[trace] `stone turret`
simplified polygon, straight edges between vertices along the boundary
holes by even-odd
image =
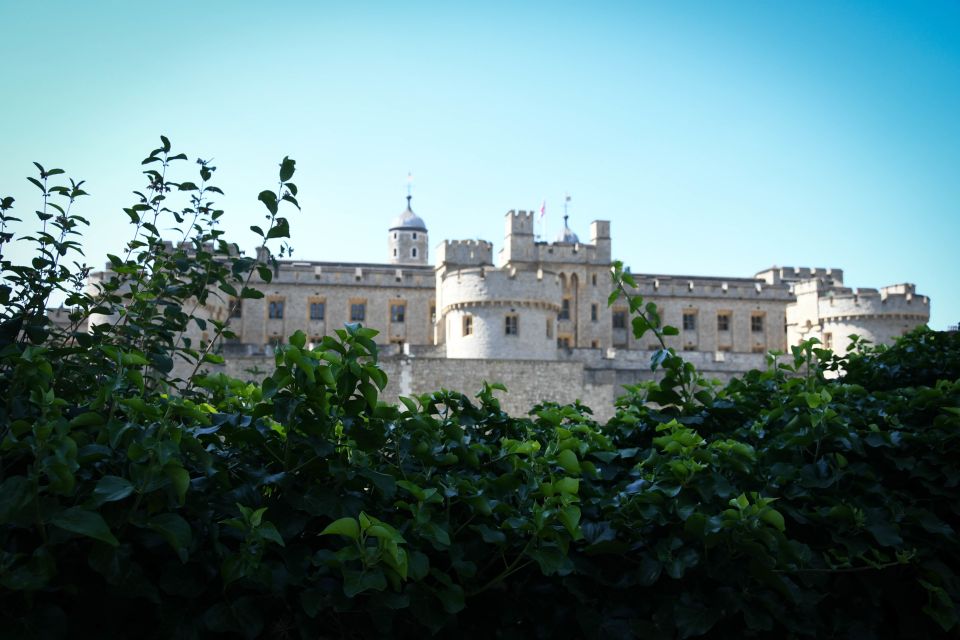
[[[412,196],[407,195],[407,208],[392,221],[388,234],[388,259],[390,264],[415,265],[428,265],[428,235],[426,226],[423,220],[412,211],[411,204]]]

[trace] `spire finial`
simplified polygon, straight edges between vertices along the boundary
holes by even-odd
[[[411,210],[411,202],[412,196],[411,192],[412,188],[412,173],[408,171],[407,182],[407,197],[406,195],[407,203],[407,208]]]

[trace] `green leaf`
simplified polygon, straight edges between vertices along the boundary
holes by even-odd
[[[273,276],[273,272],[268,266],[264,265],[258,265],[257,270],[259,277],[266,283],[272,282]]]
[[[147,524],[148,528],[160,534],[171,546],[176,552],[183,563],[187,562],[190,548],[192,543],[192,530],[186,520],[176,513],[162,513],[150,518]]]
[[[360,528],[357,520],[349,517],[345,517],[337,520],[326,527],[319,535],[340,535],[354,540],[358,540],[360,536]]]
[[[344,581],[343,588],[345,594],[349,599],[367,590],[380,591],[385,589],[387,585],[386,578],[382,570],[375,568],[364,571],[344,570]]]
[[[881,546],[897,546],[904,543],[895,525],[888,522],[877,522],[870,524],[865,527],[873,536]]]
[[[563,494],[577,494],[579,491],[579,479],[567,477],[563,477],[553,482],[553,489],[557,492]]]
[[[579,474],[581,471],[580,463],[575,453],[569,449],[563,449],[557,456],[557,462],[567,473],[574,474]]]
[[[579,529],[579,524],[581,516],[581,511],[579,507],[572,505],[561,509],[558,513],[558,518],[573,538],[578,540],[583,537]]]
[[[291,179],[295,172],[295,160],[291,159],[288,157],[284,157],[283,161],[281,162],[279,175],[281,182],[286,182]]]
[[[70,427],[72,428],[104,424],[104,416],[96,412],[87,412],[74,417],[70,422]]]
[[[111,532],[109,526],[99,513],[85,509],[79,506],[75,506],[56,514],[50,519],[50,523],[62,529],[99,540],[118,547],[119,543]]]
[[[465,595],[462,587],[456,584],[452,584],[444,589],[437,590],[435,594],[440,601],[445,611],[451,614],[457,614],[465,608]]]
[[[98,482],[94,490],[92,498],[95,505],[98,506],[103,503],[121,500],[133,493],[134,487],[127,479],[117,476],[109,475],[101,478]]]
[[[785,523],[783,515],[778,511],[772,508],[766,507],[760,514],[760,519],[764,522],[772,526],[782,532],[785,530]]]
[[[264,522],[256,529],[261,538],[275,543],[282,547],[285,546],[284,540],[274,524],[270,522]]]
[[[267,236],[268,239],[277,238],[290,238],[290,233],[289,224],[286,218],[280,217],[276,219],[274,226],[269,229]]]
[[[289,339],[289,343],[299,349],[303,349],[306,345],[306,336],[304,332],[298,329]]]
[[[170,479],[178,499],[179,504],[183,505],[185,501],[185,496],[190,483],[189,473],[182,467],[178,466],[169,465],[163,470],[169,479]]]
[[[258,196],[258,200],[263,203],[271,214],[275,215],[278,210],[277,197],[272,191],[264,190]]]

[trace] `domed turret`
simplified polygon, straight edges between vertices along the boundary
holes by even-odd
[[[556,243],[574,244],[579,243],[579,238],[568,226],[568,215],[564,215],[564,226],[558,234],[555,240]]]
[[[407,194],[407,208],[392,220],[388,233],[388,256],[390,264],[401,264],[424,265],[428,264],[428,235],[426,226],[423,220],[413,212],[411,205],[412,196]]]

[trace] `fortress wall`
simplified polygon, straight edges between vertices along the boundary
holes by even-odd
[[[388,383],[380,397],[383,402],[396,403],[399,395],[410,396],[430,393],[442,389],[456,390],[473,398],[480,390],[484,382],[505,384],[509,393],[496,392],[504,410],[515,416],[526,415],[532,407],[541,402],[551,401],[563,404],[579,400],[592,409],[597,420],[605,423],[615,414],[615,399],[625,393],[623,385],[654,379],[648,365],[652,352],[618,352],[616,361],[580,352],[592,351],[600,355],[601,350],[573,350],[578,355],[586,355],[585,361],[504,360],[425,358],[397,355],[380,357],[380,365],[388,377]],[[716,360],[717,354],[683,353],[684,358],[696,365],[706,378],[725,382],[746,370],[765,367],[765,356],[761,354],[721,354],[722,360]],[[210,367],[242,379],[262,379],[273,366],[273,358],[236,356],[228,359],[225,367]],[[255,367],[261,372],[254,376],[248,372]]]
[[[389,380],[382,397],[384,401],[395,402],[398,395],[431,393],[442,388],[459,391],[472,397],[479,392],[484,381],[502,383],[508,388],[508,393],[495,392],[505,410],[513,416],[525,416],[535,404],[545,401],[569,403],[579,400],[592,408],[599,419],[608,420],[614,413],[613,385],[585,383],[584,368],[581,363],[570,362],[564,363],[533,360],[496,361],[486,360],[444,360],[399,358],[382,361]]]

